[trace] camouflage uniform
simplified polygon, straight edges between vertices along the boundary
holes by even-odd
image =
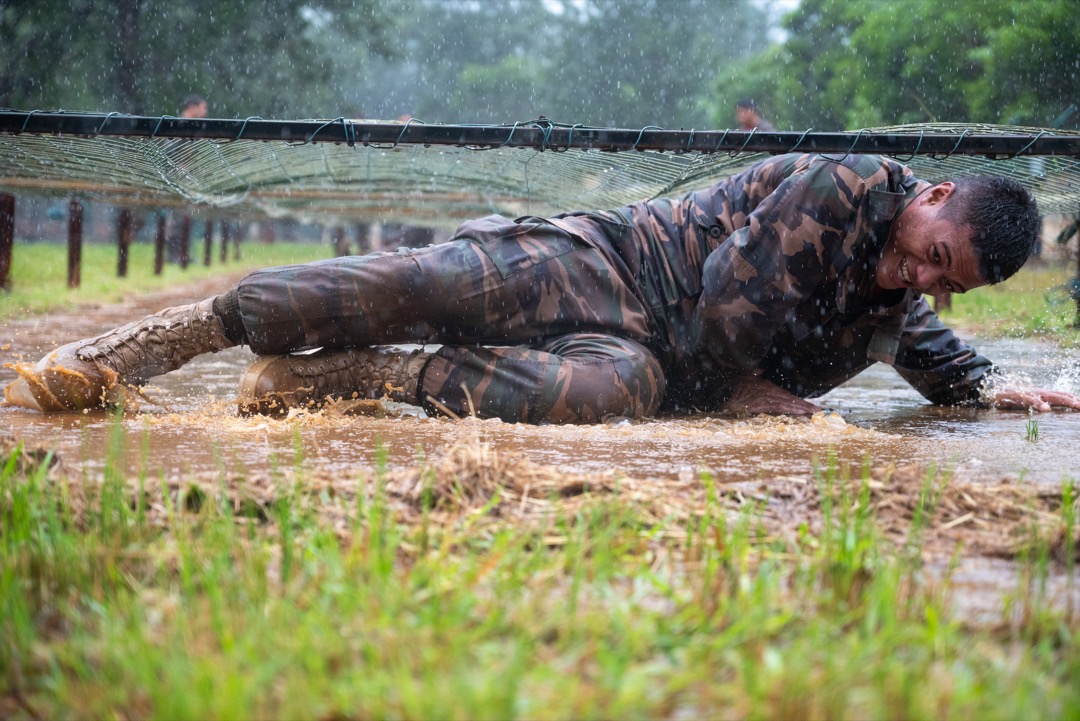
[[[894,219],[928,183],[915,179],[906,167],[885,157],[848,155],[841,159],[795,154],[768,159],[710,188],[673,199],[654,199],[611,211],[571,213],[548,219],[492,216],[464,223],[446,244],[257,271],[239,284],[240,309],[252,350],[266,355],[319,346],[335,348],[392,343],[442,343],[422,374],[420,392],[456,412],[515,421],[595,422],[609,415],[644,416],[665,409],[719,409],[740,377],[756,373],[803,398],[822,394],[878,361],[889,363],[928,399],[941,404],[977,402],[979,382],[992,366],[944,326],[919,294],[902,289],[875,294],[874,269]]]

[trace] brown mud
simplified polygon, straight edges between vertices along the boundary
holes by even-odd
[[[151,383],[121,416],[105,411],[45,414],[11,406],[0,406],[0,433],[12,444],[54,451],[58,461],[54,473],[92,498],[108,463],[125,471],[132,493],[142,485],[159,522],[165,523],[163,493],[179,504],[191,490],[269,509],[284,477],[302,478],[309,502],[344,535],[348,528],[344,515],[377,476],[382,477],[403,521],[418,518],[417,493],[422,484],[443,484],[442,514],[476,514],[498,491],[498,504],[487,512],[491,522],[534,523],[574,505],[618,497],[663,529],[656,540],[678,545],[688,523],[707,508],[707,488],[714,482],[720,505],[733,512],[755,505],[768,537],[791,540],[800,527],[821,530],[823,495],[867,483],[879,528],[900,547],[909,540],[920,496],[935,488],[933,515],[919,542],[929,570],[952,568],[956,607],[967,615],[992,620],[1001,616],[1002,600],[1018,593],[1018,559],[1027,553],[1035,536],[1044,539],[1057,557],[1048,588],[1053,603],[1080,606],[1080,598],[1064,570],[1067,531],[1061,520],[1061,482],[1076,478],[1075,443],[1080,437],[1080,414],[1050,414],[1039,419],[1038,435],[1033,440],[1025,414],[932,407],[924,402],[888,369],[872,371],[826,397],[822,404],[833,411],[806,419],[694,416],[588,426],[528,426],[489,421],[429,418],[409,407],[392,404],[294,414],[286,419],[238,416],[235,407],[237,380],[254,357],[247,349],[233,349],[197,360]],[[236,279],[227,277],[127,299],[122,303],[0,321],[0,363],[31,363],[65,342],[91,336],[172,305],[196,301],[226,289]],[[1052,353],[1052,349],[1003,346],[999,350],[1018,362]],[[833,491],[824,487],[822,467],[836,467]],[[16,373],[3,367],[0,382],[6,385]]]

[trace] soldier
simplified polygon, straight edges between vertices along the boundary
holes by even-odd
[[[774,126],[762,116],[760,109],[755,101],[750,98],[745,98],[737,101],[736,106],[736,119],[741,130],[756,130],[760,132],[771,132],[775,130]]]
[[[887,362],[931,402],[1047,411],[1053,406],[1080,409],[1080,398],[1061,392],[1003,387],[994,364],[955,336],[932,311],[923,295],[963,291],[1007,279],[1025,263],[1040,225],[1035,201],[1019,184],[1002,177],[980,176],[933,184],[915,178],[907,167],[888,157],[792,155],[770,158],[705,190],[670,199],[653,199],[610,211],[568,213],[547,219],[492,216],[464,223],[447,243],[256,271],[223,295],[175,308],[52,352],[7,389],[7,400],[52,411],[106,404],[124,384],[141,384],[204,353],[246,343],[260,357],[241,379],[240,412],[271,413],[336,397],[383,397],[421,405],[430,413],[497,417],[509,422],[597,422],[609,416],[641,417],[677,409],[802,415],[820,410],[808,399],[822,394],[877,362]],[[385,347],[402,342],[422,345],[412,353]]]
[[[192,93],[185,96],[181,103],[180,110],[180,118],[194,118],[199,119],[208,117],[208,101],[203,97],[197,94]]]

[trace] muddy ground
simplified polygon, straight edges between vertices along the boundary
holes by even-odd
[[[235,386],[252,355],[245,349],[233,349],[195,362],[150,384],[137,406],[119,418],[105,411],[47,415],[9,406],[0,407],[0,431],[7,443],[54,451],[58,461],[53,473],[81,491],[84,502],[91,503],[108,463],[123,468],[133,493],[146,478],[161,479],[145,486],[153,517],[165,523],[163,493],[173,494],[173,501],[226,494],[237,507],[271,507],[284,478],[302,478],[308,503],[343,534],[349,533],[344,516],[380,472],[402,521],[418,520],[421,486],[441,493],[437,511],[448,518],[475,513],[498,497],[486,516],[491,523],[540,523],[579,504],[620,498],[659,530],[652,542],[679,545],[689,524],[706,508],[708,485],[716,483],[718,502],[734,515],[753,505],[761,520],[763,539],[793,540],[801,527],[821,530],[824,466],[835,466],[834,496],[849,482],[856,489],[866,480],[878,525],[900,547],[911,538],[911,519],[928,487],[935,501],[932,519],[918,544],[932,576],[953,567],[954,603],[964,615],[1000,622],[1004,600],[1025,596],[1021,563],[1037,537],[1049,544],[1053,558],[1047,598],[1056,605],[1080,606],[1064,554],[1071,550],[1061,512],[1061,481],[1075,477],[1074,452],[1076,417],[1048,416],[1042,424],[1042,441],[1023,437],[1025,418],[996,412],[933,408],[883,376],[835,393],[826,405],[837,410],[808,419],[684,417],[583,427],[527,426],[490,421],[434,419],[403,405],[377,405],[297,415],[285,420],[239,417],[235,410]],[[167,306],[198,300],[226,289],[236,278],[219,278],[101,306],[0,321],[0,362],[31,362],[64,342],[94,335]],[[5,385],[16,376],[4,367],[0,379]]]

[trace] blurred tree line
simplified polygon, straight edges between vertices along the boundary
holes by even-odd
[[[1075,0],[975,0],[953,3],[936,0],[909,0],[893,3],[853,3],[848,0],[803,0],[781,21],[788,38],[756,56],[722,69],[713,85],[713,118],[721,117],[738,96],[753,95],[760,100],[778,128],[832,130],[924,122],[967,122],[1048,126],[1055,124],[1078,127],[1080,98],[1080,8]]]
[[[852,3],[847,0],[802,0],[782,16],[771,0],[232,0],[0,0],[0,107],[175,115],[181,97],[195,91],[209,98],[211,117],[333,118],[341,116],[391,119],[408,114],[426,122],[489,123],[527,121],[543,115],[560,122],[631,127],[650,125],[671,128],[732,127],[735,100],[753,96],[777,128],[830,130],[916,122],[968,122],[1076,125],[1080,112],[1068,117],[1068,108],[1080,102],[1080,19],[1075,0],[982,0],[959,3],[919,0],[896,3]]]

